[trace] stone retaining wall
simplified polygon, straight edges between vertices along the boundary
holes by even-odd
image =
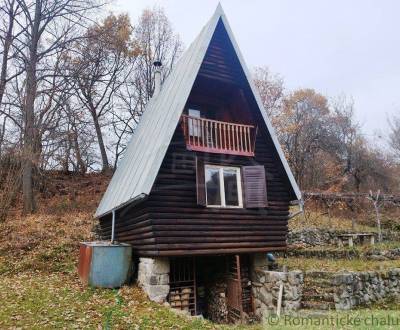
[[[287,241],[288,245],[297,245],[307,247],[312,247],[330,245],[337,245],[337,235],[348,233],[348,231],[332,230],[327,229],[309,228],[300,230],[289,231]],[[387,231],[382,232],[382,237],[384,241],[400,241],[399,233],[395,232]]]
[[[298,245],[308,247],[320,246],[329,245],[333,245],[337,243],[336,239],[338,234],[343,233],[343,232],[327,230],[325,229],[311,228],[295,231],[289,231],[287,241],[289,245]]]
[[[270,271],[264,266],[256,266],[252,270],[252,286],[256,316],[262,318],[267,316],[276,312],[280,285],[283,284],[282,308],[282,313],[289,314],[296,311],[301,308],[322,309],[348,310],[360,306],[367,305],[380,300],[389,298],[400,299],[400,268],[379,272],[372,271],[364,272],[308,272],[305,274],[301,271],[297,270],[286,272]],[[305,275],[309,280],[305,281]]]
[[[256,316],[261,318],[276,312],[278,298],[280,286],[283,283],[282,308],[282,313],[289,313],[298,310],[301,306],[301,302],[303,282],[303,275],[301,271],[282,272],[270,271],[262,269],[255,269],[256,279],[252,283],[252,287],[254,299],[255,311]]]
[[[283,314],[298,310],[301,306],[301,302],[303,282],[303,273],[298,270],[287,272],[269,271],[265,254],[255,254],[253,258],[253,266],[251,275],[252,283],[252,291],[254,299],[255,313],[257,317],[261,318],[276,312],[278,298],[280,285],[283,284],[282,309]]]
[[[377,272],[373,271],[363,272],[347,272],[334,274],[332,280],[332,284],[335,288],[334,294],[334,298],[336,310],[348,310],[361,305],[367,305],[373,302],[376,302],[384,298],[389,298],[400,299],[400,268],[396,268],[385,272]]]

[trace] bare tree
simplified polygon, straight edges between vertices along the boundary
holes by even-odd
[[[16,20],[16,25],[22,28],[22,32],[14,40],[13,47],[24,73],[24,93],[22,102],[23,120],[23,138],[22,171],[23,175],[22,184],[23,191],[24,213],[32,213],[35,209],[33,189],[34,183],[33,170],[39,164],[35,163],[40,159],[41,140],[40,133],[40,124],[45,118],[48,123],[55,114],[48,111],[56,104],[56,90],[52,89],[41,88],[42,84],[49,84],[53,87],[58,84],[56,80],[62,52],[81,36],[79,30],[87,20],[87,15],[89,11],[99,6],[98,2],[83,0],[38,0],[34,1],[24,0],[16,0],[18,5],[21,9],[21,13]],[[36,110],[39,106],[44,109],[38,119]]]
[[[20,7],[16,0],[3,0],[0,9],[0,17],[2,20],[2,26],[0,26],[0,40],[2,45],[2,49],[0,53],[2,58],[1,62],[0,79],[0,111],[5,91],[6,85],[9,81],[15,78],[15,77],[22,72],[19,72],[9,75],[8,68],[10,57],[11,47],[13,42],[16,37],[15,32],[16,17],[20,12]],[[22,33],[23,29],[19,29],[19,33]]]
[[[389,139],[390,145],[394,152],[397,158],[400,160],[400,115],[399,117],[393,116],[389,122],[391,131],[390,129]]]
[[[381,194],[380,190],[378,190],[375,196],[371,190],[370,190],[367,198],[373,203],[374,208],[376,217],[376,221],[378,232],[378,241],[381,242],[382,240],[381,221],[380,211],[379,211],[384,202],[384,198]]]
[[[182,44],[178,35],[174,34],[171,24],[166,15],[163,9],[155,7],[152,9],[145,9],[134,29],[134,41],[138,51],[138,54],[133,72],[127,76],[126,82],[118,92],[118,102],[116,103],[112,112],[112,126],[115,139],[111,146],[114,152],[114,167],[116,167],[119,159],[125,150],[129,137],[134,131],[145,109],[147,103],[153,94],[154,88],[154,61],[161,61],[163,66],[162,73],[162,80],[164,81],[170,73],[182,51]]]
[[[154,61],[161,61],[163,65],[162,76],[162,81],[168,76],[182,51],[182,44],[178,35],[174,34],[170,22],[162,8],[155,7],[151,9],[144,10],[134,31],[134,39],[140,51],[140,56],[137,61],[135,73],[133,79],[136,89],[136,93],[137,103],[144,106],[151,97],[153,93],[155,80]]]

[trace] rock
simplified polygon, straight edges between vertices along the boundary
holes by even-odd
[[[164,302],[168,294],[170,289],[169,285],[149,285],[144,287],[145,291],[149,298],[151,300],[155,302],[160,303]]]
[[[303,273],[299,270],[295,270],[288,273],[288,282],[292,285],[297,285],[302,283],[304,278]]]
[[[298,301],[285,301],[284,304],[284,311],[286,312],[290,312],[299,310],[301,306],[301,304],[300,300],[296,300]]]
[[[300,297],[300,289],[299,291],[298,287],[288,287],[287,290],[285,286],[284,296],[285,300],[290,300],[290,301],[294,300],[298,300]]]
[[[347,284],[351,284],[353,281],[353,274],[349,273],[341,273],[334,276],[333,281],[334,284],[336,285]]]
[[[350,299],[346,298],[347,299],[342,299],[337,303],[335,303],[335,306],[336,310],[350,310],[351,308],[351,304]]]
[[[279,281],[286,281],[287,279],[287,273],[272,271],[270,271],[265,273],[265,281],[269,283],[273,282],[274,283],[278,282]]]
[[[258,297],[263,304],[268,306],[272,306],[273,302],[273,296],[271,291],[267,290],[267,288],[263,287],[260,289],[259,296],[260,297]]]

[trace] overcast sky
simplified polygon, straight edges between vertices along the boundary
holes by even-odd
[[[385,135],[387,131],[387,115],[400,114],[400,0],[359,0],[355,1],[337,0],[333,1],[309,0],[222,0],[221,3],[249,68],[266,65],[273,71],[282,75],[288,90],[302,87],[313,88],[327,96],[332,97],[343,93],[354,98],[357,119],[362,124],[365,134],[372,139],[378,130]],[[114,12],[128,12],[134,24],[143,9],[157,5],[163,7],[171,21],[175,30],[181,37],[186,47],[195,38],[215,10],[219,0],[116,0],[113,6]]]

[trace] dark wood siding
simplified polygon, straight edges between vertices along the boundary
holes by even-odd
[[[116,240],[132,243],[135,253],[142,256],[150,256],[163,255],[167,256],[180,255],[196,255],[251,252],[282,250],[286,247],[287,223],[289,208],[289,196],[288,189],[283,179],[283,175],[279,170],[272,146],[265,136],[258,135],[256,145],[256,157],[243,157],[198,153],[197,157],[202,158],[205,163],[225,164],[234,166],[257,165],[264,165],[266,169],[268,203],[268,207],[264,209],[231,209],[209,208],[197,204],[196,179],[196,153],[186,150],[182,133],[178,126],[166,155],[151,193],[147,200],[136,206],[123,209],[117,213],[116,230]],[[101,219],[102,232],[105,239],[111,236],[111,216]]]
[[[132,243],[137,254],[145,256],[164,255],[168,256],[177,255],[190,255],[213,254],[280,250],[286,247],[287,222],[289,202],[288,190],[283,181],[273,156],[274,150],[268,145],[265,137],[259,136],[256,145],[256,158],[197,153],[197,156],[203,158],[206,163],[222,164],[239,166],[260,164],[265,166],[267,179],[269,207],[265,209],[229,209],[207,208],[197,204],[196,181],[196,153],[186,150],[181,130],[178,126],[151,193],[146,201],[140,207],[148,213],[139,216],[138,206],[134,208],[135,216],[131,210],[123,219],[117,221],[117,239]]]

